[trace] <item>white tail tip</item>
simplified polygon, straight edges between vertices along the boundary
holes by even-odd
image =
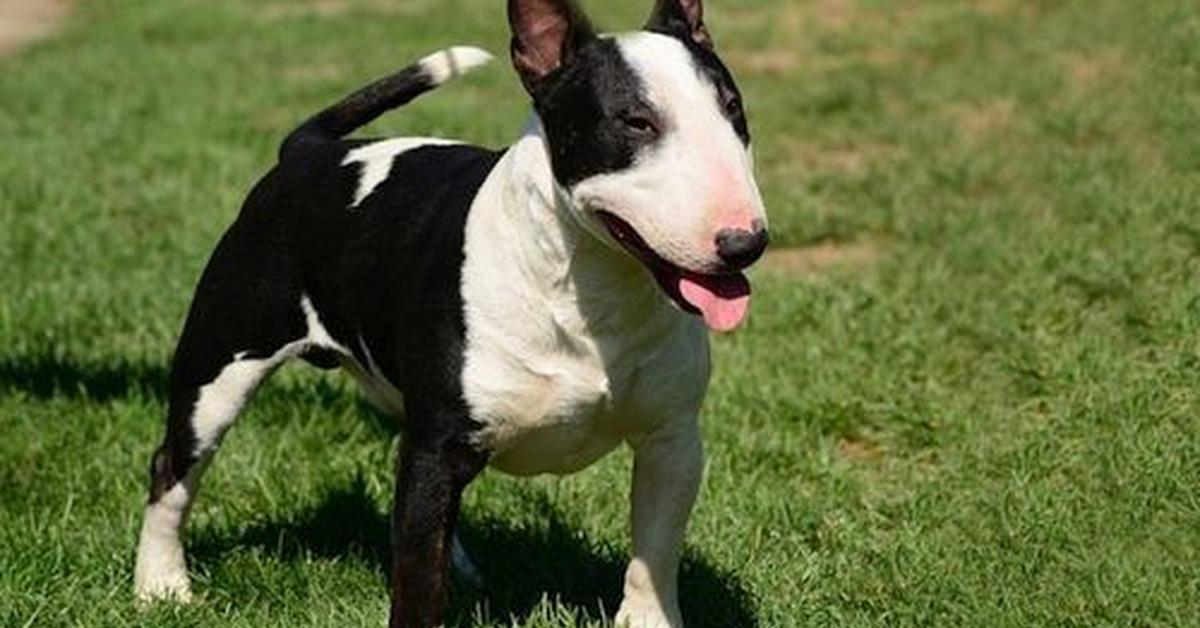
[[[428,74],[435,84],[440,84],[487,64],[494,59],[493,55],[480,48],[471,46],[455,46],[434,53],[422,59],[419,64]]]

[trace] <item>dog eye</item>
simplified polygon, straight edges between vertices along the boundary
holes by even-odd
[[[638,135],[648,137],[656,137],[659,132],[658,127],[652,119],[643,115],[631,114],[621,116],[620,121],[625,128]]]
[[[724,103],[724,108],[727,115],[732,119],[736,120],[744,116],[743,105],[742,101],[738,96],[730,94],[732,95],[727,96]]]

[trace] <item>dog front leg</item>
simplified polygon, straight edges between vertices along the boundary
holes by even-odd
[[[697,423],[692,419],[634,444],[635,456],[631,502],[632,506],[633,556],[625,575],[624,598],[616,618],[616,625],[631,628],[683,628],[677,592],[677,574],[687,524],[703,474],[704,456]]]
[[[486,456],[467,444],[450,441],[432,443],[409,443],[407,438],[402,440],[392,524],[392,548],[393,554],[391,628],[434,628],[442,625],[448,597],[448,568],[452,551],[453,536],[464,488],[486,465]]]

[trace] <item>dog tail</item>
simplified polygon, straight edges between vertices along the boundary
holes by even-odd
[[[455,46],[432,54],[406,68],[373,83],[312,117],[291,133],[281,146],[280,157],[303,145],[327,142],[341,138],[369,123],[388,111],[404,105],[450,80],[488,63],[493,59],[492,55],[480,48],[468,46]]]

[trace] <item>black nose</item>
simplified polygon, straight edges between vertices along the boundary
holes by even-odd
[[[738,229],[724,229],[718,232],[716,238],[717,251],[718,255],[726,265],[739,270],[748,267],[761,257],[769,242],[768,231],[764,228],[760,228],[753,231]]]

